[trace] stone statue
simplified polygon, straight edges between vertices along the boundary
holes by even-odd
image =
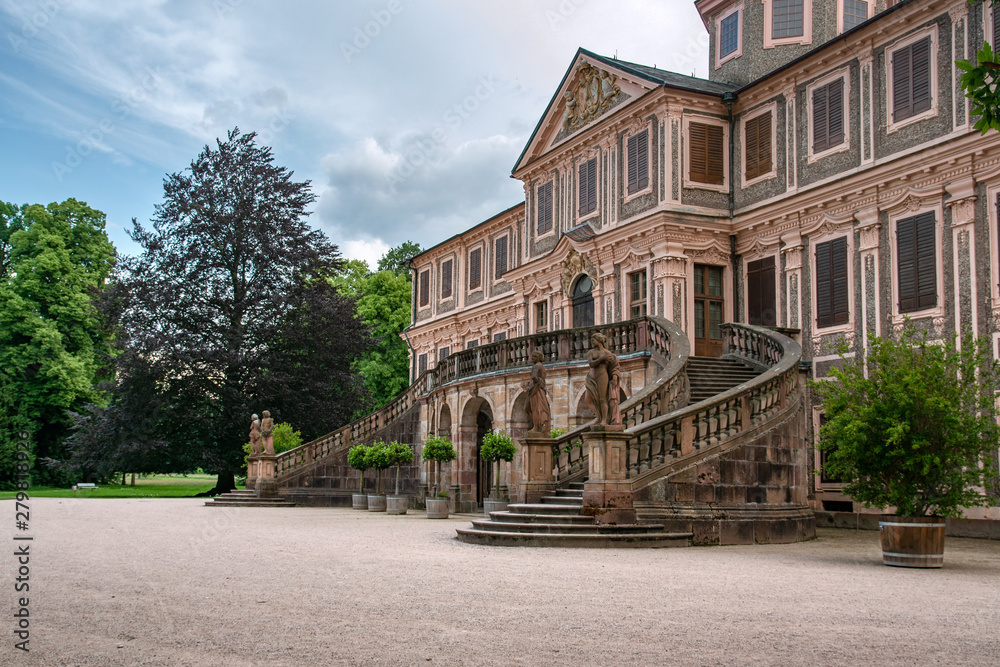
[[[265,410],[263,413],[263,419],[261,423],[261,430],[263,442],[264,453],[269,456],[275,456],[273,437],[274,423],[269,411]]]
[[[251,456],[259,456],[261,453],[261,423],[257,414],[253,414],[250,435],[250,440],[252,448]]]
[[[602,334],[596,333],[591,337],[592,347],[588,354],[588,360],[590,367],[586,380],[586,392],[588,404],[597,418],[596,428],[600,430],[622,430],[622,418],[619,410],[621,371],[617,356],[606,348],[607,338]]]
[[[546,385],[545,370],[543,363],[544,356],[540,350],[535,350],[532,355],[533,364],[530,379],[521,386],[528,393],[527,411],[532,424],[530,433],[539,437],[549,437],[551,429],[551,414]]]
[[[574,95],[571,91],[564,92],[565,107],[562,127],[566,129],[574,128],[579,114],[577,101]]]

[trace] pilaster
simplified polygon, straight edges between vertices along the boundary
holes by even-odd
[[[951,225],[953,241],[954,314],[956,331],[972,330],[973,335],[978,335],[978,291],[977,286],[975,242],[975,181],[971,178],[946,185],[946,191],[952,198],[946,203],[951,212]]]
[[[866,347],[869,333],[878,333],[880,319],[879,276],[880,272],[879,259],[880,234],[879,211],[877,207],[856,212],[855,217],[860,238],[859,247],[861,262],[862,332]]]

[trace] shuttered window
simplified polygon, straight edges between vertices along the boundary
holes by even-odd
[[[893,121],[899,122],[931,109],[931,39],[929,36],[895,51],[891,55],[892,61],[893,87],[892,93],[893,103]]]
[[[627,141],[627,178],[628,194],[633,194],[641,191],[648,187],[649,183],[648,136],[648,130],[644,130],[629,137]]]
[[[750,325],[771,326],[776,326],[775,267],[775,258],[771,256],[747,264],[747,311],[748,321]]]
[[[994,46],[994,53],[998,44],[1000,46],[1000,20],[1000,7],[996,6],[991,7],[992,25],[992,39],[991,46]]]
[[[552,230],[553,222],[553,184],[551,181],[538,188],[536,213],[537,219],[537,234],[540,235],[547,233]]]
[[[817,322],[818,328],[846,324],[849,320],[847,253],[847,238],[841,238],[818,244],[815,251],[816,264],[815,290],[816,288]]]
[[[772,112],[769,111],[745,122],[745,152],[746,172],[745,179],[750,180],[769,173],[772,169]]]
[[[772,39],[778,39],[802,36],[804,28],[804,0],[773,0],[772,27]]]
[[[542,301],[535,304],[535,333],[542,333],[547,331],[548,318],[548,314],[547,302]]]
[[[935,307],[937,303],[935,231],[935,216],[933,212],[928,212],[898,221],[896,231],[898,262],[898,275],[899,313],[913,312]]]
[[[443,347],[439,349],[439,361],[444,361],[450,354],[450,347]]]
[[[717,185],[724,185],[724,161],[723,128],[719,126],[692,122],[689,126],[689,138],[690,180],[696,182]]]
[[[453,269],[453,260],[449,259],[442,263],[441,270],[441,299],[448,299],[452,297]]]
[[[812,94],[813,153],[819,153],[844,143],[845,139],[844,124],[844,78],[839,78],[829,83],[815,89]]]
[[[422,307],[429,305],[429,289],[430,271],[427,270],[420,273],[419,284],[419,305]]]
[[[579,215],[582,217],[595,211],[597,204],[597,159],[593,158],[579,165]]]
[[[499,237],[495,242],[495,278],[499,280],[507,271],[508,249],[508,236]]]
[[[469,290],[480,289],[482,282],[482,248],[476,248],[469,253]]]
[[[426,372],[427,368],[427,354],[425,353],[418,356],[418,375]]]

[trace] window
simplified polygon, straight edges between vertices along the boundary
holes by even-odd
[[[634,194],[643,190],[649,186],[648,134],[648,130],[644,130],[629,137],[626,144],[627,164],[627,182],[628,194]]]
[[[493,335],[493,341],[494,343],[499,342],[506,340],[507,335],[506,332],[500,332]]]
[[[647,312],[647,271],[644,269],[628,275],[629,283],[629,313],[630,319],[633,319],[646,316]]]
[[[772,112],[768,111],[746,121],[744,125],[745,145],[745,180],[749,181],[768,174],[772,171]]]
[[[482,248],[475,248],[469,254],[469,290],[475,290],[480,288],[482,284]]]
[[[935,212],[927,212],[897,221],[896,234],[898,261],[898,281],[899,313],[916,312],[937,306],[935,227]]]
[[[430,274],[430,270],[426,270],[420,273],[419,284],[419,304],[421,308],[429,305],[429,296]]]
[[[989,7],[991,22],[990,20],[991,34],[987,36],[992,38],[991,44],[994,48],[994,53],[996,45],[1000,44],[1000,21],[998,21],[1000,13],[1000,7],[996,6]]]
[[[597,203],[597,158],[593,158],[581,164],[579,168],[579,215],[582,217],[596,211]]]
[[[799,37],[804,35],[804,0],[773,0],[771,35],[773,39],[782,39],[792,37]]]
[[[689,179],[694,182],[715,185],[724,185],[725,181],[724,166],[725,151],[724,146],[724,128],[720,125],[711,125],[692,121],[689,126]]]
[[[845,136],[844,78],[840,77],[827,84],[822,85],[812,90],[812,154],[818,154],[845,143]]]
[[[746,288],[747,304],[747,316],[749,324],[761,326],[776,326],[775,259],[772,255],[747,264],[747,284]]]
[[[719,45],[719,60],[723,59],[737,52],[739,46],[740,30],[739,31],[740,15],[737,5],[733,12],[728,15],[723,15],[719,23],[719,31],[718,35]]]
[[[859,0],[841,0],[842,4],[841,8],[842,14],[842,32],[849,30],[866,21],[869,17],[869,7],[871,2]]]
[[[444,361],[450,354],[450,347],[446,346],[439,349],[439,361]]]
[[[553,184],[551,181],[538,188],[537,195],[536,213],[537,221],[537,235],[540,236],[551,231],[553,227]]]
[[[823,243],[817,244],[815,252],[816,268],[816,319],[818,328],[822,328],[849,323],[848,273],[847,260],[847,237],[842,237]]]
[[[426,353],[418,355],[418,375],[423,374],[427,369],[427,359],[428,355]]]
[[[535,304],[535,333],[543,333],[547,331],[548,317],[548,313],[547,302],[542,301]]]
[[[466,349],[471,349],[479,346],[480,343],[478,339],[472,339],[466,342]]]
[[[892,121],[896,123],[915,117],[932,109],[931,37],[927,36],[897,49],[891,53],[891,67],[892,85],[891,89]]]
[[[452,297],[453,260],[450,259],[443,262],[441,268],[441,299],[448,299]]]
[[[495,240],[495,279],[499,279],[508,271],[507,262],[507,256],[508,250],[507,246],[508,236],[503,236]]]

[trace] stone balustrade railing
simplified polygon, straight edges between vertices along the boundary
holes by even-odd
[[[765,328],[739,324],[725,324],[724,331],[726,354],[766,370],[754,379],[711,398],[655,418],[634,423],[625,432],[631,436],[628,445],[628,477],[633,480],[654,472],[659,468],[696,452],[703,452],[738,436],[770,418],[791,402],[799,399],[798,363],[801,357],[801,347],[788,337]]]

